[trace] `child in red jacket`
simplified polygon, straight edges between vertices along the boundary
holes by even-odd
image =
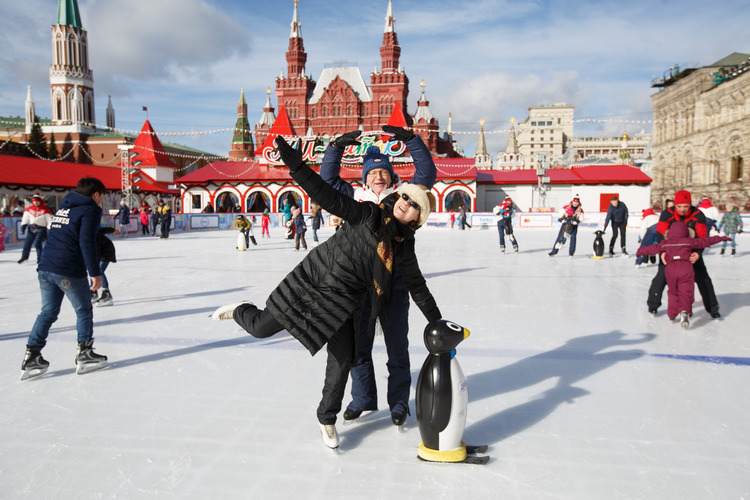
[[[701,249],[728,239],[720,236],[697,238],[690,237],[688,229],[683,221],[675,221],[670,225],[664,240],[656,244],[642,247],[637,250],[636,256],[664,254],[665,266],[665,275],[668,287],[668,317],[673,321],[679,314],[682,328],[688,328],[694,300],[694,285],[695,273],[688,259],[693,250]]]

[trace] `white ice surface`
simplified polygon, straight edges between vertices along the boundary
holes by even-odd
[[[234,251],[235,232],[175,233],[168,241],[149,238],[114,239],[119,260],[107,270],[115,306],[95,309],[96,350],[109,356],[111,368],[86,375],[75,375],[75,316],[67,300],[43,351],[51,370],[39,380],[19,381],[26,338],[41,304],[33,259],[18,266],[19,247],[0,254],[2,273],[0,351],[0,499],[273,499],[444,499],[467,498],[590,499],[750,499],[750,252],[750,237],[740,235],[738,257],[720,257],[715,247],[705,257],[721,306],[722,320],[710,320],[697,293],[691,328],[686,331],[666,319],[666,302],[655,318],[646,311],[645,298],[655,267],[635,268],[633,258],[591,259],[592,230],[581,228],[576,258],[547,256],[557,232],[550,229],[516,230],[522,253],[499,255],[496,230],[464,231],[426,228],[417,233],[419,263],[445,317],[467,327],[472,335],[459,346],[458,359],[467,378],[470,402],[464,440],[470,444],[489,444],[490,463],[485,466],[425,463],[416,459],[419,438],[413,396],[405,433],[393,428],[385,400],[386,375],[383,337],[377,338],[374,352],[381,410],[362,423],[338,427],[342,443],[337,453],[323,447],[314,413],[322,387],[325,351],[314,357],[285,332],[264,341],[251,338],[232,321],[214,322],[207,317],[217,306],[249,298],[262,306],[269,293],[305,254],[275,234],[247,252]],[[426,353],[421,337],[426,320],[412,303],[411,322],[412,389]],[[658,355],[713,357],[714,361],[664,358]],[[628,249],[635,254],[635,231],[630,231]],[[720,363],[732,356],[738,364]]]

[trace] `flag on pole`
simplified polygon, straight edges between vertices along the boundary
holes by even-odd
[[[147,112],[148,111],[146,106],[144,106],[143,105],[142,110]]]

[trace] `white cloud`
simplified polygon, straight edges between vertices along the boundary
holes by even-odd
[[[251,52],[250,35],[237,20],[204,0],[129,0],[125,2],[113,0],[92,0],[80,4],[82,19],[91,39],[97,42],[91,44],[91,64],[97,74],[142,81],[157,81],[198,82],[212,79],[211,65],[234,54]]]

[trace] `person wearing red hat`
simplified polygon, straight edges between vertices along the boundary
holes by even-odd
[[[504,235],[506,232],[515,252],[518,253],[518,245],[513,233],[513,228],[512,223],[515,210],[513,200],[508,196],[506,196],[505,200],[494,208],[493,211],[496,216],[499,236],[500,248],[503,254],[505,251],[505,242]]]
[[[36,249],[37,257],[37,264],[41,259],[43,244],[47,238],[47,231],[52,222],[53,214],[40,195],[37,193],[32,196],[32,204],[24,211],[21,222],[21,234],[27,233],[23,248],[21,258],[17,261],[20,264],[28,260],[32,246]]]
[[[657,224],[657,241],[661,241],[672,224],[677,221],[684,222],[693,237],[703,238],[708,236],[705,215],[698,209],[691,204],[691,196],[690,191],[682,190],[675,193],[674,206],[663,211]],[[695,275],[694,280],[697,285],[707,312],[715,319],[720,319],[719,306],[712,282],[702,258],[702,250],[691,253],[690,261],[693,265]],[[658,270],[650,285],[647,301],[648,311],[655,315],[661,305],[662,294],[667,283],[665,275],[665,263],[660,259]]]
[[[639,242],[641,243],[640,247],[648,246],[657,243],[656,233],[657,235],[657,224],[659,220],[659,216],[655,213],[653,209],[649,208],[643,210],[641,223],[639,233]],[[646,260],[650,260],[652,264],[656,263],[656,256],[652,255],[648,257],[638,256],[634,265],[639,266]]]

